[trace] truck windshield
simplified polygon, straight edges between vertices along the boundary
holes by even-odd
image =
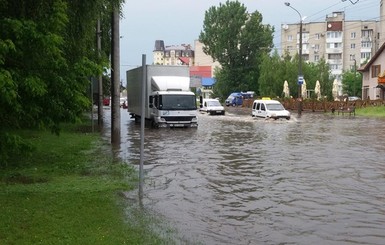
[[[160,106],[159,104],[159,109],[164,110],[195,110],[197,109],[196,104],[196,100],[195,96],[191,95],[161,95]]]

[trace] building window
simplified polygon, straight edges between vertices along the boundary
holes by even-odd
[[[320,34],[318,33],[315,34],[315,39],[318,40],[320,39]]]
[[[327,47],[330,48],[342,48],[342,43],[327,43]]]
[[[372,78],[378,77],[379,73],[380,75],[381,69],[381,65],[373,65],[371,68],[372,72],[371,74]]]
[[[292,35],[288,35],[287,37],[287,41],[292,41],[293,40],[293,36]]]
[[[329,64],[330,70],[338,70],[338,65],[334,64]]]
[[[370,42],[364,41],[366,42],[361,42],[361,47],[364,48],[371,48],[372,46],[372,42]]]
[[[314,47],[314,49],[318,51],[320,49],[320,45],[319,44],[315,44]]]
[[[362,30],[361,34],[363,39],[368,38],[366,39],[370,39],[373,35],[373,30],[369,29],[370,30]]]
[[[314,58],[314,62],[318,62],[319,60],[319,55],[315,55]]]
[[[371,53],[369,52],[364,52],[362,53],[361,54],[361,59],[370,59],[371,57]]]
[[[327,31],[327,38],[341,38],[342,36],[342,32],[338,31],[339,32],[334,31],[333,33],[333,31],[329,31],[328,33]]]
[[[341,54],[328,54],[328,59],[334,60],[341,59]]]
[[[354,61],[355,60],[355,56],[356,55],[352,54],[350,56],[350,61]]]
[[[351,39],[355,39],[356,37],[356,32],[351,32],[351,33],[350,37],[351,35]]]
[[[355,43],[353,43],[350,45],[351,49],[355,49],[356,46]]]

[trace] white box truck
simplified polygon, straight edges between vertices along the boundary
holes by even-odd
[[[147,72],[144,84],[145,94],[145,121],[151,123],[151,126],[158,127],[198,127],[197,116],[196,96],[190,89],[190,84],[189,67],[184,66],[147,65],[126,71],[127,87],[127,104],[129,113],[136,121],[140,121],[142,109],[142,96],[143,72]]]

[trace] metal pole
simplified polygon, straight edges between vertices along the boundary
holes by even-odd
[[[299,13],[300,17],[300,26],[299,43],[299,63],[298,74],[299,78],[301,75],[303,78],[302,71],[302,28],[302,18],[300,14]],[[303,104],[302,97],[302,84],[298,84],[299,97],[298,110],[298,114],[301,115],[302,111],[302,102]]]
[[[298,13],[298,14],[300,18],[300,22],[299,41],[299,55],[298,74],[298,78],[302,77],[303,79],[302,68],[302,28],[303,30],[302,25],[303,25],[302,16],[298,10],[291,6],[289,2],[285,2],[285,5],[291,8]],[[302,97],[302,85],[299,81],[299,78],[298,81],[298,115],[301,115],[302,111],[303,104]]]
[[[103,123],[103,89],[102,78],[102,74],[99,75],[98,86],[98,125],[100,128]],[[100,59],[101,55],[101,28],[100,19],[98,19],[97,24],[97,40],[98,56]]]
[[[357,71],[356,64],[356,59],[354,59],[354,75],[353,90],[353,96],[356,96],[356,69]]]
[[[141,117],[141,126],[140,137],[141,141],[140,150],[140,156],[139,177],[139,200],[142,200],[143,196],[143,174],[144,154],[144,140],[145,118],[145,103],[146,99],[147,79],[146,59],[146,55],[143,54],[142,57],[142,95],[141,93],[142,98]]]

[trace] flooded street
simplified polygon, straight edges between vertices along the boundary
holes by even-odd
[[[199,113],[199,125],[197,129],[145,129],[145,166],[144,205],[160,214],[175,227],[186,244],[385,244],[385,120],[327,114],[303,113],[299,119],[294,111],[291,120],[267,121],[263,119],[255,119],[250,116],[228,113],[224,116],[211,116]],[[121,131],[122,141],[118,154],[126,162],[138,166],[140,157],[140,126],[130,119],[127,111],[121,110]],[[109,111],[105,111],[106,120],[110,120]],[[105,122],[107,129],[110,122]]]

